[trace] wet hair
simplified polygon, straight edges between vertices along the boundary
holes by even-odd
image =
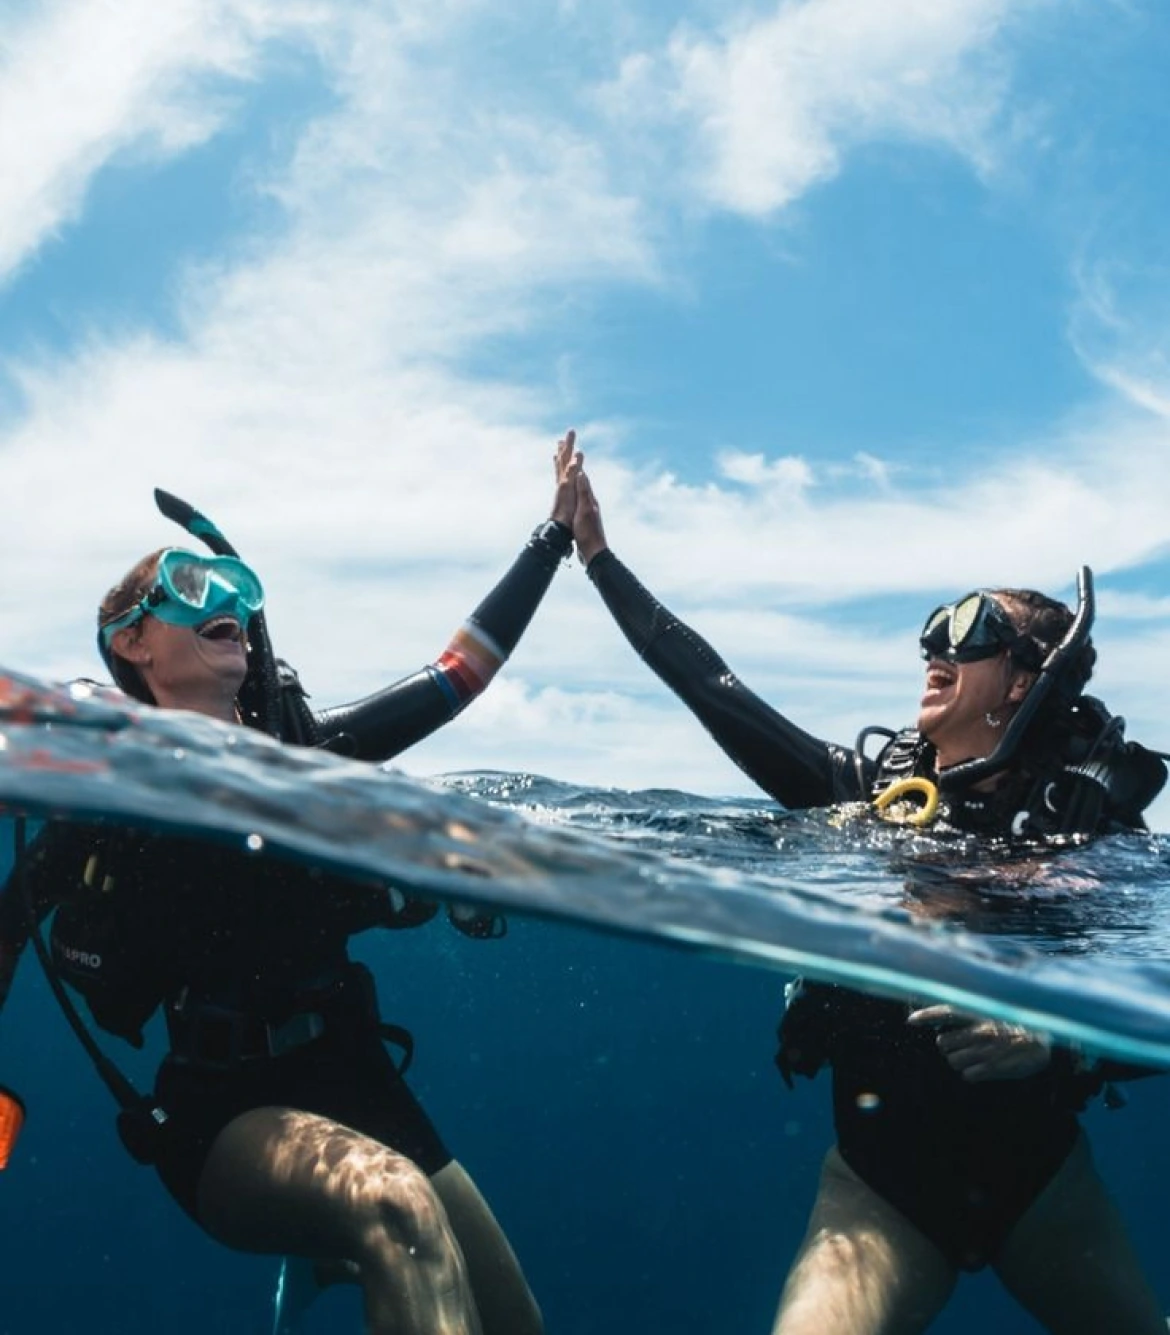
[[[1029,589],[1005,588],[990,591],[1002,604],[1019,632],[1029,638],[1037,648],[1041,663],[1064,638],[1074,621],[1074,613],[1068,606],[1037,591]],[[1090,637],[1082,647],[1077,658],[1069,664],[1068,694],[1078,694],[1090,679],[1098,655]],[[1030,663],[1022,663],[1030,670],[1035,670]]]
[[[127,613],[149,593],[154,586],[160,557],[167,548],[161,548],[146,556],[133,566],[122,579],[107,592],[100,604],[97,617],[99,636],[98,643],[104,660],[116,684],[127,694],[144,703],[155,704],[154,698],[136,666],[117,654],[112,644],[107,646],[102,642],[101,629]]]

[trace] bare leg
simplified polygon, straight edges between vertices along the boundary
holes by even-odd
[[[506,1236],[473,1181],[459,1163],[452,1161],[430,1180],[442,1203],[466,1262],[471,1285],[485,1335],[542,1335],[544,1327],[540,1312]]]
[[[484,1335],[543,1335],[543,1320],[506,1236],[470,1176],[453,1160],[430,1180],[441,1201],[465,1260]],[[352,1262],[325,1263],[286,1255],[278,1279],[274,1335],[296,1335],[304,1314],[325,1287],[337,1283],[360,1283],[360,1275]]]
[[[1124,1224],[1095,1169],[1087,1142],[1083,1134],[1054,1178],[1013,1229],[994,1267],[1008,1291],[1053,1335],[1166,1335],[1166,1320],[1134,1252]]]
[[[935,1246],[849,1168],[834,1147],[826,1157],[808,1229],[786,1283],[772,1335],[914,1335],[926,1329],[948,1300],[957,1279],[956,1271]]]
[[[443,1207],[428,1179],[412,1162],[379,1143],[317,1115],[285,1109],[263,1107],[239,1116],[217,1136],[199,1183],[198,1217],[212,1237],[240,1251],[290,1254],[356,1264],[364,1294],[369,1335],[482,1335],[465,1265]]]

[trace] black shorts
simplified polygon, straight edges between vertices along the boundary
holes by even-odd
[[[332,1032],[284,1056],[242,1063],[230,1071],[210,1071],[165,1060],[156,1083],[156,1097],[169,1119],[155,1138],[154,1163],[164,1184],[184,1210],[198,1223],[196,1205],[198,1184],[213,1143],[221,1131],[239,1115],[259,1107],[280,1106],[318,1114],[349,1127],[406,1156],[430,1177],[448,1164],[452,1158],[431,1121],[404,1081],[376,1031],[367,1029],[357,1034]]]
[[[839,1151],[847,1164],[861,1179],[919,1229],[957,1268],[976,1271],[995,1259],[1015,1225],[1052,1180],[1073,1149],[1079,1133],[1077,1118],[1068,1109],[1053,1108],[1040,1089],[1035,1098],[1027,1098],[1027,1081],[1002,1081],[961,1087],[962,1099],[901,1099],[895,1091],[873,1110],[865,1112],[866,1082],[836,1073],[835,1094]]]

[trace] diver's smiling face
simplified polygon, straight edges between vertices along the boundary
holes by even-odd
[[[118,653],[136,666],[158,704],[163,707],[194,710],[225,719],[235,719],[235,699],[247,673],[246,648],[243,628],[235,618],[219,615],[195,627],[174,625],[148,614],[133,626],[118,632],[114,642]]]
[[[940,767],[988,755],[993,751],[1016,701],[1011,700],[1013,679],[1016,675],[1009,654],[1005,653],[963,665],[932,657],[927,663],[925,689],[919,705],[918,728],[936,747]],[[999,728],[988,722],[988,716],[999,721]]]

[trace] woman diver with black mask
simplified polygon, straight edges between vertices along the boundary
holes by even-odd
[[[93,823],[50,822],[29,847],[0,899],[0,1005],[34,921],[56,908],[51,935],[55,971],[78,988],[101,1026],[141,1047],[143,1024],[162,1004],[170,1042],[151,1099],[138,1110],[125,1099],[119,1128],[134,1157],[153,1164],[177,1203],[212,1237],[238,1250],[307,1258],[331,1276],[361,1283],[368,1331],[399,1335],[540,1335],[541,1315],[506,1237],[466,1171],[455,1161],[386,1050],[372,977],[348,957],[348,936],[374,926],[411,927],[431,919],[438,907],[381,884],[358,884],[297,863],[199,840]],[[143,703],[189,710],[370,761],[386,760],[447,722],[482,691],[511,653],[570,548],[580,458],[572,431],[557,445],[555,502],[547,520],[433,665],[353,705],[312,713],[292,671],[273,658],[263,620],[261,583],[209,521],[163,492],[159,506],[213,546],[214,556],[167,548],[140,561],[101,602],[98,645],[119,686]],[[453,925],[473,937],[499,934],[500,920],[485,912],[450,909]]]
[[[784,1288],[772,1335],[911,1335],[926,1330],[950,1297],[960,1272],[990,1265],[1014,1297],[1053,1335],[1165,1335],[1166,1323],[1123,1224],[1096,1171],[1077,1114],[1108,1079],[1148,1072],[1098,1064],[1019,1026],[798,980],[789,987],[777,1062],[786,1081],[831,1066],[837,1142],[826,1158],[810,1222]],[[1082,691],[1093,667],[1091,575],[1082,571],[1078,613],[1032,590],[977,591],[930,614],[919,637],[927,675],[915,727],[898,732],[867,728],[853,749],[824,742],[797,727],[742,685],[711,646],[662,606],[609,549],[591,484],[582,472],[573,528],[578,554],[617,624],[645,663],[679,696],[733,761],[767,793],[790,810],[854,802],[896,803],[915,824],[937,819],[954,830],[1043,844],[1144,827],[1143,812],[1163,786],[1167,770],[1158,755],[1124,739],[1121,721]],[[875,758],[866,755],[866,740],[876,732],[885,740]]]

